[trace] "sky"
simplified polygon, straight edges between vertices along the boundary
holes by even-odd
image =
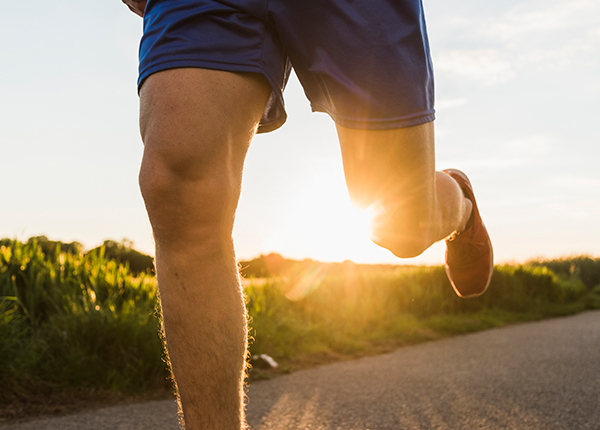
[[[436,145],[438,169],[459,168],[471,177],[481,212],[493,240],[496,262],[521,262],[537,257],[548,258],[584,254],[600,257],[600,127],[600,2],[595,0],[424,0],[436,80]],[[37,0],[5,3],[0,20],[0,160],[3,174],[0,183],[0,237],[24,239],[39,234],[55,240],[78,241],[91,249],[107,239],[133,241],[135,248],[153,255],[153,238],[136,180],[143,148],[137,127],[137,54],[142,22],[118,0],[48,2]],[[344,183],[340,152],[333,123],[326,114],[313,114],[297,80],[293,77],[285,93],[288,121],[280,130],[255,137],[248,155],[234,236],[239,260],[275,252],[290,258],[373,263],[443,264],[444,244],[436,244],[417,259],[402,260],[369,242],[363,218],[351,207]]]

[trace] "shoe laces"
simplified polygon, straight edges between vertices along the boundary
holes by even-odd
[[[448,254],[448,263],[454,266],[461,266],[478,260],[485,251],[487,245],[474,241],[470,236],[472,235],[456,233],[458,234],[452,236],[447,242]]]

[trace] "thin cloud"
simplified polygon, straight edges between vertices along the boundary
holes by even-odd
[[[464,98],[458,98],[446,99],[436,100],[436,105],[435,103],[436,110],[445,110],[466,105],[468,103],[468,99],[463,97]]]
[[[577,176],[562,175],[560,176],[548,179],[549,184],[555,187],[566,190],[572,190],[576,189],[581,190],[585,190],[585,192],[592,190],[596,190],[600,189],[600,178]]]
[[[480,14],[476,17],[469,17],[457,14],[448,16],[443,24],[447,30],[460,34],[471,34],[470,45],[459,51],[450,51],[442,52],[434,58],[437,70],[450,72],[458,76],[465,77],[485,85],[490,85],[505,82],[512,79],[521,70],[556,71],[565,69],[576,64],[590,68],[596,66],[600,61],[600,0],[551,0],[547,1],[527,0],[504,10],[500,9],[494,14]]]
[[[480,24],[479,35],[491,43],[503,43],[502,52],[514,58],[513,64],[519,67],[529,67],[534,66],[541,70],[558,70],[563,69],[575,63],[581,63],[582,54],[597,63],[598,56],[593,52],[598,50],[600,42],[600,2],[593,0],[567,1],[562,0],[551,4],[534,1],[524,2],[513,7],[504,14],[490,22]]]
[[[551,151],[555,144],[556,140],[553,136],[542,134],[536,134],[528,136],[522,137],[511,140],[502,145],[503,148],[506,154],[512,154],[517,153],[532,157],[536,157],[544,155]]]
[[[435,66],[438,71],[451,73],[460,77],[486,85],[492,85],[498,83],[509,81],[516,76],[510,61],[498,50],[494,49],[473,49],[469,50],[455,50],[444,52],[434,59]]]
[[[571,27],[575,24],[580,24],[583,18],[600,14],[600,6],[597,1],[585,0],[578,1],[561,1],[554,4],[542,3],[535,1],[521,3],[510,9],[504,16],[487,26],[482,28],[482,33],[495,39],[510,40],[524,36],[529,38],[532,33],[547,33]]]
[[[514,169],[514,168],[536,166],[552,164],[555,162],[550,155],[553,149],[556,145],[556,139],[552,136],[541,134],[529,135],[509,140],[491,141],[486,143],[484,154],[480,151],[474,153],[472,158],[468,158],[465,154],[461,154],[461,158],[456,160],[444,160],[444,164],[453,165],[459,165],[463,168],[471,170]]]

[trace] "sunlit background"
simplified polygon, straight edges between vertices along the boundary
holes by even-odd
[[[482,214],[492,236],[498,261],[522,261],[537,256],[551,257],[585,253],[600,256],[600,126],[600,3],[596,0],[425,0],[436,77],[437,111],[437,167],[465,169],[474,184]],[[5,2],[0,17],[0,134],[2,177],[0,184],[0,236],[23,239],[42,234],[56,240],[81,242],[89,249],[108,239],[131,239],[138,250],[153,253],[153,240],[136,182],[142,147],[137,128],[137,50],[142,21],[117,0],[48,2],[38,0]],[[239,259],[246,259],[272,252],[296,259],[399,263],[398,258],[368,242],[364,219],[352,209],[344,186],[340,155],[332,122],[325,114],[313,114],[295,77],[285,91],[289,120],[278,132],[257,136],[249,152],[235,232]],[[413,264],[436,264],[443,261],[444,245],[436,245],[419,258],[404,261]]]

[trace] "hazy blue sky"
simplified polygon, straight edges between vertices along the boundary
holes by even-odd
[[[437,167],[465,169],[474,184],[482,214],[493,238],[497,261],[586,253],[600,256],[600,127],[600,2],[596,0],[425,0],[436,77],[437,111]],[[3,178],[0,183],[0,237],[26,238],[40,233],[64,241],[79,240],[89,249],[107,239],[131,239],[139,249],[152,253],[152,237],[137,185],[137,172],[143,148],[137,131],[137,50],[142,21],[117,0],[47,2],[39,0],[6,2],[0,15],[0,140]],[[312,114],[299,85],[294,78],[285,93],[289,120],[278,132],[257,136],[249,152],[235,235],[240,259],[274,251],[293,258],[398,262],[391,254],[370,244],[357,226],[344,186],[340,156],[332,122],[323,114]],[[442,263],[443,245],[438,245],[410,263]]]

